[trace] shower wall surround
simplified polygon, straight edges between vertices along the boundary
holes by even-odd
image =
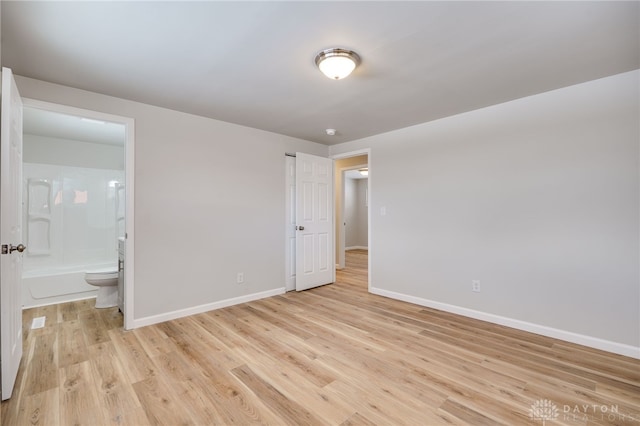
[[[124,235],[124,170],[99,169],[47,164],[24,163],[24,198],[23,219],[24,239],[27,243],[27,248],[23,261],[24,306],[34,306],[92,296],[96,288],[84,283],[83,272],[93,268],[117,265],[117,238]]]

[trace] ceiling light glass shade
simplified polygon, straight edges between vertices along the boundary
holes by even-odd
[[[368,176],[368,168],[363,168],[365,169],[360,169],[359,172],[362,176]]]
[[[333,48],[322,51],[318,53],[315,59],[315,63],[323,73],[329,78],[337,80],[347,77],[356,67],[360,62],[360,58],[355,52],[348,50],[337,48]]]

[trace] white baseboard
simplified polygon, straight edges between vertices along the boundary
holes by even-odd
[[[638,359],[640,359],[640,347],[636,347],[567,331],[510,318],[471,309],[425,299],[377,288],[370,287],[370,292],[374,294],[423,306],[505,326],[541,335],[554,338],[581,345]]]
[[[351,246],[349,247],[345,247],[346,252],[347,251],[350,250],[354,250],[358,249],[363,250],[368,250],[368,246]]]
[[[163,322],[222,308],[274,296],[284,294],[286,290],[283,287],[275,289],[219,301],[201,305],[185,309],[173,311],[157,315],[135,319],[133,321],[133,325],[132,329]]]

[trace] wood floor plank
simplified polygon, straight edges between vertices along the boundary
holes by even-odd
[[[576,351],[567,350],[563,347],[557,349],[551,347],[553,343],[553,339],[547,338],[549,345],[541,345],[512,337],[501,337],[497,338],[495,333],[481,335],[477,328],[473,329],[464,329],[452,330],[452,328],[446,328],[436,324],[430,324],[427,329],[468,341],[477,341],[482,338],[483,343],[491,343],[493,347],[500,347],[507,346],[512,349],[523,351],[531,355],[561,363],[567,363],[578,367],[586,371],[597,371],[601,374],[603,373],[612,378],[616,378],[623,377],[632,382],[640,384],[640,372],[632,365],[625,365],[621,362],[614,364],[598,359],[598,354],[583,352],[579,358],[575,357]]]
[[[117,351],[111,342],[89,346],[88,351],[90,355],[90,365],[97,393],[104,416],[114,424],[143,424],[148,423],[146,416],[120,361]]]
[[[193,318],[199,325],[207,330],[220,341],[229,349],[232,349],[238,346],[242,346],[246,344],[246,340],[242,338],[232,331],[223,326],[218,319],[219,317],[215,315],[217,311],[213,311],[193,316]]]
[[[546,394],[551,394],[555,395],[556,400],[563,405],[578,405],[582,406],[587,405],[591,407],[611,407],[615,406],[619,412],[627,414],[630,418],[637,418],[640,422],[640,407],[636,405],[626,403],[618,400],[614,401],[606,396],[597,393],[576,388],[570,385],[560,384],[555,387],[543,386],[533,383],[529,383],[524,391],[524,395],[530,395],[535,398],[539,399],[544,398]]]
[[[37,336],[33,336],[33,354],[28,363],[27,370],[25,373],[24,394],[28,396],[40,393],[53,388],[59,387],[60,384],[57,370],[58,366],[58,361],[57,342],[58,336],[54,332]]]
[[[168,386],[162,378],[158,376],[154,376],[133,384],[133,387],[146,413],[147,418],[152,425],[186,425],[195,424],[195,422],[170,386]]]
[[[144,327],[133,330],[140,343],[149,357],[153,358],[166,353],[172,352],[175,348],[175,347],[164,333],[161,332],[158,327],[152,326]]]
[[[231,371],[244,385],[269,407],[281,418],[289,424],[310,425],[320,425],[325,423],[313,415],[303,406],[298,403],[287,398],[278,390],[269,383],[255,373],[247,364],[236,368]]]
[[[527,364],[533,368],[542,370],[545,369],[549,371],[562,371],[584,379],[616,385],[621,382],[630,386],[637,387],[633,377],[611,377],[609,372],[586,369],[574,363],[558,361],[550,357],[532,353],[518,348],[514,348],[506,344],[500,345],[499,344],[487,345],[483,341],[476,338],[470,338],[466,336],[463,338],[457,338],[446,333],[439,332],[432,330],[424,330],[419,334],[427,337],[431,337],[444,342],[453,347],[461,347],[481,354],[486,358],[490,358],[502,360],[509,363],[520,365]]]
[[[293,370],[284,370],[265,367],[270,361],[266,363],[260,362],[255,362],[250,366],[256,373],[275,386],[288,398],[294,400],[301,392],[306,395],[304,407],[308,410],[316,417],[330,424],[339,424],[343,422],[354,414],[354,408],[325,391],[323,387],[316,386],[303,375]],[[251,358],[258,361],[260,357],[252,354]]]
[[[267,424],[276,426],[310,424],[353,425],[397,425],[542,424],[530,416],[533,405],[546,400],[558,407],[558,418],[546,423],[571,426],[640,424],[640,361],[582,346],[367,293],[367,251],[357,250],[347,252],[347,268],[337,272],[337,283],[302,292],[293,292],[124,332],[122,315],[117,308],[95,309],[93,299],[25,310],[23,314],[24,352],[13,397],[1,404],[2,426],[87,424],[135,426],[156,425],[230,425]],[[30,330],[31,319],[45,315],[45,328]],[[596,411],[609,406],[610,417]]]
[[[250,423],[257,420],[253,412],[247,417],[247,411],[251,411],[248,404],[244,404],[239,409],[235,400],[237,392],[229,386],[211,386],[206,378],[214,376],[206,372],[200,375],[200,370],[194,368],[193,362],[185,352],[161,353],[153,359],[159,373],[163,375],[168,385],[172,388],[197,424],[237,424]],[[224,371],[216,377],[216,381],[224,380]]]
[[[315,324],[324,328],[315,333],[318,336],[322,336],[326,337],[329,332],[333,335],[341,335],[350,340],[356,340],[364,346],[369,347],[372,351],[381,352],[386,351],[386,345],[382,343],[374,336],[372,332],[353,326],[354,322],[352,320],[349,325],[341,321],[348,315],[341,315],[342,319],[333,319],[324,314],[318,314],[314,312],[307,311],[302,315],[298,316],[296,320],[300,321],[303,317],[307,320],[311,321]]]
[[[74,302],[63,303],[58,305],[58,322],[62,322],[76,320],[78,319],[78,313],[80,309],[81,304]]]
[[[115,330],[113,329],[121,330],[123,326],[123,317],[116,306],[113,308],[105,308],[96,310],[97,314],[99,315],[107,330]]]
[[[59,396],[59,388],[56,387],[33,395],[25,396],[16,416],[13,420],[2,424],[30,425],[35,426],[53,426],[60,425],[60,414],[59,409],[60,405]]]
[[[380,387],[372,384],[365,388],[362,382],[336,381],[326,387],[326,391],[338,398],[348,400],[357,410],[375,423],[380,424],[402,425],[431,424],[461,424],[445,413],[443,416],[436,414],[434,409],[401,393],[395,393],[393,387]]]
[[[83,333],[85,337],[86,344],[89,345],[110,341],[110,338],[100,315],[96,309],[87,309],[78,312],[79,322],[82,326]]]
[[[103,410],[97,394],[97,392],[89,361],[73,364],[59,369],[59,374],[61,386],[60,391],[60,423],[66,425],[97,425],[108,424],[108,421],[103,414]]]
[[[447,359],[434,352],[418,355],[406,353],[397,353],[391,352],[382,356],[381,360],[408,370],[415,366],[421,367],[445,375],[450,379],[459,383],[464,383],[473,388],[479,390],[484,393],[509,394],[516,394],[521,392],[526,386],[527,382],[492,370],[477,364],[465,362],[447,362]]]
[[[489,426],[505,424],[498,421],[494,418],[490,418],[472,409],[457,402],[448,399],[440,408],[450,414],[465,422],[466,423],[480,426],[485,425]]]
[[[258,333],[251,331],[251,324],[246,324],[246,328],[243,328],[244,332],[252,335],[251,342],[265,351],[274,355],[276,359],[287,364],[287,367],[305,375],[311,382],[321,387],[335,380],[335,376],[303,355],[282,345],[281,341],[287,340],[287,336],[284,332],[273,329],[267,332]],[[288,339],[293,340],[290,335]]]
[[[239,416],[230,415],[226,408],[226,398],[215,391],[208,390],[199,385],[197,381],[188,380],[186,381],[174,382],[170,383],[179,398],[180,402],[188,411],[194,420],[194,424],[210,425],[223,425],[228,424],[241,423],[236,420]]]
[[[83,330],[83,324],[78,320],[69,320],[58,324],[58,363],[59,367],[64,367],[88,360],[85,336]]]
[[[339,425],[342,426],[374,426],[377,425],[362,415],[360,413],[356,412],[346,420]]]
[[[235,366],[241,363],[234,359],[230,352],[220,350],[216,344],[212,342],[207,343],[188,334],[189,327],[185,328],[185,322],[176,322],[170,323],[164,323],[159,326],[176,347],[176,351],[180,353],[193,367],[194,371],[199,371],[208,377],[214,377],[219,376],[228,370],[229,364]],[[224,392],[224,388],[220,391]]]
[[[256,408],[262,404],[257,398],[251,398],[227,368],[228,364],[228,358],[222,358],[211,352],[209,348],[200,341],[191,338],[177,322],[159,324],[160,329],[176,344],[177,352],[189,366],[191,376],[192,386],[204,389],[208,387],[211,397],[215,399],[214,406],[219,410],[218,414],[228,420],[224,424],[237,423],[242,424],[255,422],[263,418],[270,419],[274,417],[268,408],[261,410]],[[201,380],[206,380],[208,386],[200,386]],[[228,355],[233,359],[236,355]]]
[[[119,357],[123,360],[123,367],[130,383],[135,383],[146,379],[155,375],[155,367],[147,354],[133,332],[125,332],[113,330],[109,330],[108,334],[115,347]]]
[[[283,330],[304,340],[314,336],[313,334],[301,328],[296,326],[296,322],[288,321],[280,316],[278,316],[278,312],[270,313],[264,309],[264,304],[258,303],[246,305],[246,308],[251,314]]]
[[[614,400],[624,401],[624,402],[634,406],[640,406],[640,390],[636,387],[630,387],[624,383],[622,386],[615,386],[608,383],[607,384],[601,383],[596,383],[595,391],[600,394],[608,397]]]
[[[225,424],[228,419],[224,414],[219,401],[225,398],[219,394],[202,386],[197,374],[193,374],[193,369],[189,364],[180,354],[173,352],[162,353],[152,358],[155,364],[167,383],[178,397],[180,402],[188,411],[196,424]]]
[[[0,424],[4,424],[9,424],[10,417],[9,416],[9,410],[11,406],[11,404],[7,399],[6,403],[4,400],[0,405]],[[4,423],[3,423],[3,419],[4,419]]]

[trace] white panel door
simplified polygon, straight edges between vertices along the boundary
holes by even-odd
[[[333,160],[326,158],[296,152],[296,290],[300,291],[330,283],[335,282],[334,249],[334,217]]]
[[[0,255],[0,305],[1,309],[0,346],[2,380],[2,401],[11,397],[22,355],[22,305],[21,294],[22,252],[25,248],[21,243],[22,233],[22,102],[10,69],[2,68],[1,128],[0,139],[0,239],[2,247],[2,255]]]
[[[296,203],[295,205],[296,195],[295,191],[296,185],[296,157],[286,156],[286,176],[285,180],[286,186],[286,220],[285,225],[286,229],[285,240],[285,285],[286,291],[291,291],[296,289]]]

